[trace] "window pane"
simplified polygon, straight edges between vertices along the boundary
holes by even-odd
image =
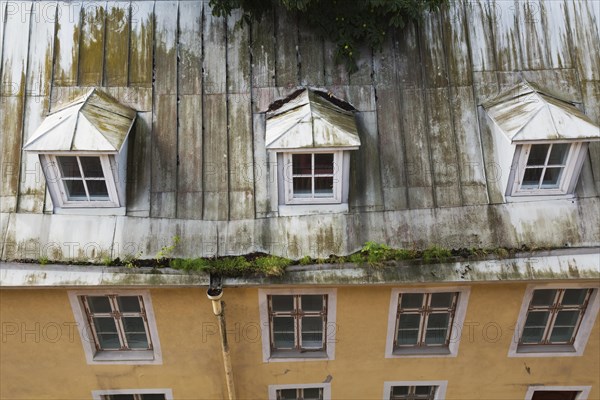
[[[435,314],[430,314],[428,320],[425,341],[426,344],[444,344],[446,340],[447,331],[449,322],[449,313],[437,313]]]
[[[274,347],[280,349],[290,349],[294,348],[294,319],[291,317],[273,317],[273,335]]]
[[[277,395],[278,399],[285,400],[296,400],[297,398],[296,394],[298,390],[294,389],[282,389],[277,391]]]
[[[93,319],[95,327],[99,342],[99,346],[103,349],[113,349],[115,350],[120,349],[121,345],[118,335],[116,325],[114,319],[111,317],[97,317]]]
[[[392,387],[392,395],[394,396],[398,396],[407,395],[409,390],[409,387],[407,386],[394,386],[396,387]]]
[[[293,178],[293,193],[294,197],[304,198],[308,198],[312,197],[311,178]]]
[[[117,299],[119,306],[120,311],[125,313],[134,312],[134,313],[141,312],[141,309],[139,299],[137,296],[118,296]]]
[[[83,172],[86,178],[93,177],[104,177],[100,159],[99,157],[80,157],[81,167],[82,165]]]
[[[334,168],[333,164],[334,160],[334,154],[315,154],[315,174],[333,174]]]
[[[418,336],[420,321],[421,317],[420,314],[400,314],[399,325],[397,336],[397,345],[412,345],[417,344],[418,340]]]
[[[301,174],[312,175],[312,170],[311,172],[312,167],[311,162],[312,154],[292,154],[293,174],[296,175]]]
[[[143,333],[145,336],[145,328],[144,321],[142,317],[122,317],[123,327],[126,333]]]
[[[433,293],[431,296],[431,301],[430,306],[434,308],[450,308],[452,305],[454,294],[455,293]]]
[[[72,156],[57,156],[57,160],[59,164],[62,176],[71,178],[76,177],[81,177],[81,175],[78,163],[76,157]]]
[[[152,393],[154,394],[142,394],[141,396],[142,400],[165,400],[165,395],[163,394],[156,394]]]
[[[584,302],[589,289],[566,289],[564,293],[563,298],[561,304],[566,305],[582,305]]]
[[[106,184],[104,180],[86,180],[86,182],[91,200],[106,200],[109,198]]]
[[[544,177],[542,183],[542,188],[555,188],[559,186],[560,179],[562,172],[564,168],[547,168],[545,172]]]
[[[294,297],[291,295],[271,295],[272,311],[293,311],[294,307]]]
[[[134,400],[134,395],[132,394],[113,394],[106,397],[110,400]]]
[[[548,165],[564,165],[567,157],[568,151],[570,145],[565,143],[561,144],[554,144],[551,151],[550,156],[548,160]]]
[[[423,294],[419,293],[406,293],[401,295],[401,309],[417,309],[422,307],[423,301]]]
[[[333,197],[333,187],[334,181],[333,177],[316,177],[315,180],[315,197]]]
[[[303,390],[303,396],[304,400],[318,400],[322,398],[321,391],[322,393],[322,389],[318,388],[307,388]]]
[[[550,338],[550,342],[558,342],[556,343],[565,342],[569,342],[573,335],[577,322],[579,315],[579,311],[561,311],[557,313],[557,314],[553,329]]]
[[[432,386],[416,386],[415,389],[415,394],[420,395],[427,395],[431,394],[434,387]]]
[[[301,307],[303,311],[322,311],[324,308],[324,295],[301,295]]]
[[[87,197],[84,186],[82,181],[78,180],[63,180],[67,194],[67,198],[70,200],[86,200],[87,202]]]
[[[544,165],[550,144],[538,144],[536,145],[531,145],[530,153],[528,158],[527,165],[529,166],[538,165]]]
[[[544,332],[548,318],[549,312],[544,311],[540,312],[530,312],[525,323],[525,327],[523,331],[522,340],[523,343],[538,343],[542,341]]]
[[[145,333],[141,334],[131,334],[127,333],[126,336],[127,341],[129,349],[148,349],[149,347],[147,337]]]
[[[111,313],[111,308],[109,298],[106,296],[87,296],[87,300],[90,310],[94,313]]]
[[[323,348],[323,319],[320,317],[302,317],[302,348]]]
[[[523,177],[522,186],[531,187],[538,187],[539,183],[542,173],[543,169],[541,168],[526,168],[525,172]]]
[[[535,290],[532,299],[531,304],[534,306],[551,306],[554,302],[557,290],[555,289],[541,289],[539,290]]]

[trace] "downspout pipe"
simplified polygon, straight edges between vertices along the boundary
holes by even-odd
[[[207,291],[207,297],[212,303],[213,312],[218,319],[221,338],[222,355],[224,364],[226,382],[229,400],[235,400],[236,398],[232,367],[230,353],[226,332],[226,324],[223,307],[221,299],[223,295],[223,290],[220,285],[221,284],[213,286],[213,278],[211,275],[211,285]]]

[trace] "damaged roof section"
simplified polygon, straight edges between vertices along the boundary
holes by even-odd
[[[490,117],[512,143],[557,140],[600,140],[600,128],[596,125],[584,114],[570,102],[560,98],[530,82],[524,81],[482,104]]]
[[[118,153],[121,149],[132,127],[136,117],[136,111],[123,105],[107,94],[92,88],[87,94],[75,100],[59,110],[49,114],[25,145],[23,150],[40,153],[80,151],[87,152]]]
[[[270,150],[298,149],[303,148],[334,148],[357,149],[361,144],[355,119],[353,107],[348,103],[329,95],[307,89],[301,89],[282,101],[275,102],[267,111],[266,134],[266,148]]]

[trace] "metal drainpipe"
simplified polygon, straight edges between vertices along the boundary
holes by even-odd
[[[226,331],[226,323],[221,299],[223,295],[223,291],[220,284],[220,279],[215,279],[218,281],[218,285],[213,285],[213,277],[211,274],[211,283],[209,288],[207,291],[207,297],[212,303],[213,312],[219,321],[219,326],[221,337],[222,355],[224,364],[225,374],[229,400],[235,400],[236,398],[232,367]]]

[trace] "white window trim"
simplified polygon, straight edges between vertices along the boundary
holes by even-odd
[[[331,383],[315,383],[313,384],[297,384],[275,385],[269,385],[268,390],[268,396],[269,400],[277,400],[277,390],[290,389],[323,388],[323,400],[331,400]]]
[[[600,306],[599,285],[588,282],[582,282],[580,283],[564,283],[532,284],[527,286],[514,330],[513,336],[508,353],[508,357],[570,357],[583,355],[587,343],[594,325]],[[585,312],[581,321],[577,335],[573,344],[574,352],[552,351],[548,346],[540,347],[540,352],[518,352],[519,342],[525,322],[526,315],[535,289],[571,289],[573,288],[590,288],[594,289]]]
[[[286,205],[303,205],[326,204],[339,204],[342,200],[342,190],[343,158],[342,151],[335,150],[313,149],[300,149],[283,152],[283,181]],[[293,198],[293,171],[292,154],[333,154],[333,196],[325,198]]]
[[[540,385],[536,386],[529,386],[524,400],[531,400],[535,391],[579,391],[582,392],[578,395],[576,400],[587,400],[591,390],[591,386],[543,386]]]
[[[316,289],[288,288],[290,289],[259,289],[258,295],[262,345],[263,362],[268,363],[274,362],[319,361],[334,360],[335,356],[336,330],[337,330],[336,317],[337,289],[332,288]],[[309,353],[305,353],[302,357],[271,357],[270,332],[270,328],[268,310],[268,301],[267,297],[270,295],[311,295],[309,294],[323,295],[327,295],[327,319],[325,337],[326,344],[325,357],[321,356],[311,357]]]
[[[386,343],[385,358],[428,358],[451,357],[456,357],[458,353],[458,349],[460,344],[462,328],[464,323],[471,288],[467,286],[453,286],[451,287],[413,288],[394,288],[391,292],[390,303],[388,317],[388,325]],[[439,293],[442,292],[458,292],[459,294],[456,306],[450,341],[448,348],[449,353],[445,354],[428,353],[418,354],[394,354],[393,350],[394,344],[396,321],[396,317],[398,306],[398,301],[400,293]]]
[[[581,141],[544,141],[546,142],[526,143],[518,145],[515,154],[514,166],[509,183],[508,196],[515,198],[513,199],[525,198],[528,196],[549,196],[562,197],[571,195],[575,187],[581,168],[584,156],[584,151],[587,147],[585,142]],[[559,188],[553,189],[521,189],[520,187],[525,171],[529,151],[532,145],[542,144],[565,144],[570,144],[564,169],[559,181]]]
[[[102,400],[102,396],[108,395],[129,394],[165,394],[165,400],[173,400],[172,389],[161,388],[157,389],[126,389],[104,390],[96,390],[92,391],[92,400]]]
[[[438,388],[436,391],[434,398],[436,400],[443,400],[445,399],[448,381],[384,381],[383,400],[390,400],[390,392],[393,386],[437,386]]]
[[[87,363],[92,365],[121,364],[154,364],[158,365],[162,364],[162,355],[154,311],[152,305],[150,293],[148,290],[110,290],[82,290],[68,291],[68,295],[78,329],[85,354]],[[114,294],[124,296],[142,296],[148,324],[149,333],[152,341],[153,349],[145,351],[103,351],[97,352],[87,318],[85,309],[79,298],[81,296],[104,296]]]
[[[54,191],[57,202],[56,206],[62,208],[114,208],[121,207],[114,176],[109,157],[115,157],[111,154],[95,154],[70,152],[62,154],[43,154],[47,159],[46,171],[47,183],[51,186]],[[96,157],[100,158],[105,181],[110,200],[90,201],[76,201],[68,200],[65,189],[62,183],[62,175],[57,158],[58,156],[77,157]]]

